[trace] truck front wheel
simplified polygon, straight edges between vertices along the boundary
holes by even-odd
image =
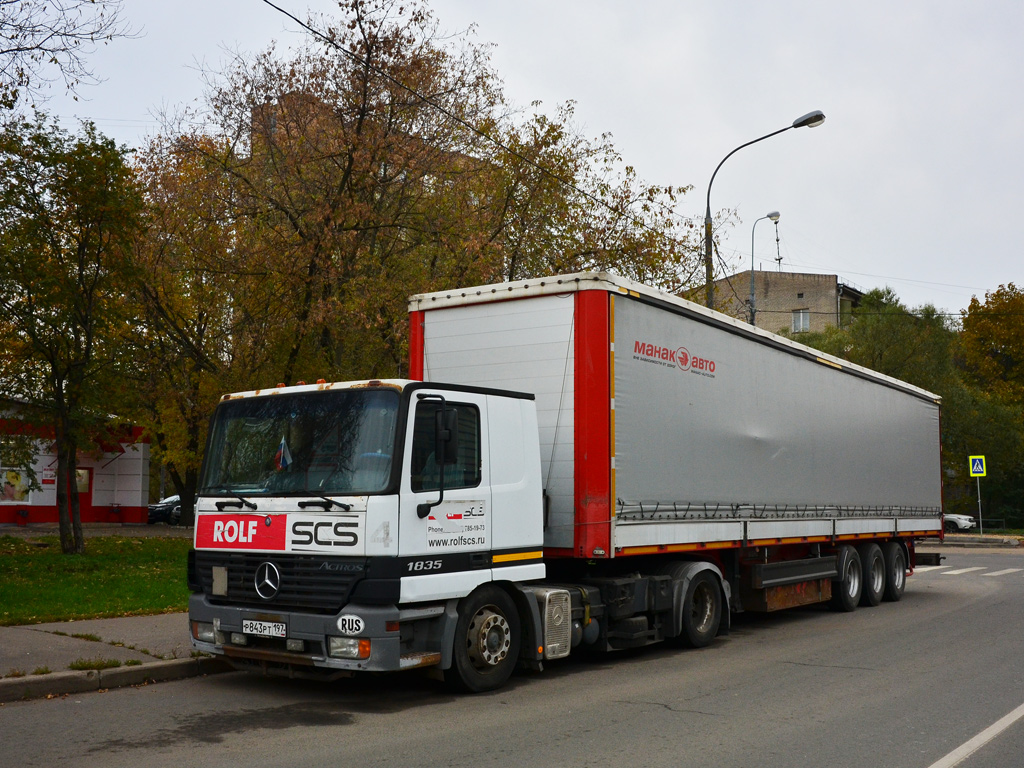
[[[475,693],[500,688],[510,677],[518,658],[521,639],[520,620],[514,603],[508,594],[494,586],[484,586],[473,592],[460,603],[453,650],[452,666],[444,672],[446,683],[459,690]]]

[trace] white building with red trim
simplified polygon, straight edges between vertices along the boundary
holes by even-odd
[[[79,494],[80,518],[82,523],[101,522],[146,523],[148,516],[150,445],[139,427],[120,429],[99,441],[99,447],[91,452],[78,452],[76,482]],[[32,468],[41,487],[38,491],[31,488],[25,468],[0,465],[0,525],[58,522],[56,492],[57,460],[53,427],[33,425],[18,417],[19,403],[8,401],[0,405],[0,434],[33,436],[36,448]]]

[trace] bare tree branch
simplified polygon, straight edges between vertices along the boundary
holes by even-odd
[[[88,65],[87,58],[99,44],[105,44],[114,38],[134,36],[134,32],[120,20],[123,0],[0,0],[0,102],[10,106],[21,96],[38,100],[44,87],[61,79],[69,92],[75,93],[80,83],[96,83],[98,79]]]

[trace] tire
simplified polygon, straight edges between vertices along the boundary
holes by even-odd
[[[832,596],[829,606],[834,610],[844,612],[851,612],[855,610],[860,601],[863,582],[863,571],[859,554],[853,547],[845,545],[838,550],[839,562],[844,562],[844,553],[846,554],[844,567],[838,578],[832,582]]]
[[[705,570],[697,573],[688,585],[682,608],[680,643],[689,647],[698,648],[708,646],[718,633],[722,615],[722,594],[718,580],[712,572]]]
[[[170,512],[168,518],[168,524],[172,526],[176,526],[180,524],[181,514],[181,506],[175,506]]]
[[[869,543],[858,547],[862,565],[862,590],[859,605],[867,607],[873,607],[880,604],[885,590],[887,572],[881,548],[875,543]]]
[[[451,667],[444,671],[445,683],[457,690],[473,693],[494,690],[503,686],[510,676],[517,662],[521,641],[520,619],[512,598],[505,592],[495,586],[483,586],[462,600],[459,606]]]
[[[886,582],[883,598],[890,602],[898,602],[905,592],[907,560],[903,547],[897,542],[887,542],[882,547],[883,558],[885,566]]]

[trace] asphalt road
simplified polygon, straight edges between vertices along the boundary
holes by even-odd
[[[328,685],[227,674],[135,688],[0,706],[1,766],[246,766],[509,766],[722,767],[745,766],[915,768],[1002,768],[1024,764],[1024,552],[1017,550],[946,550],[944,566],[913,575],[902,602],[840,615],[816,608],[739,618],[731,635],[698,652],[656,648],[588,661],[566,660],[539,674],[516,676],[506,690],[481,696],[453,696],[426,676],[398,675],[347,680]],[[1020,721],[998,723],[1019,708]]]

